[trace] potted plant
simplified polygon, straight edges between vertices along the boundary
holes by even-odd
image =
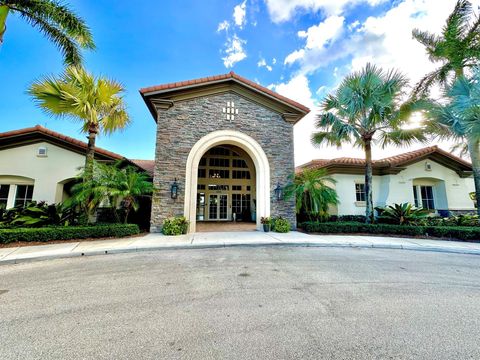
[[[263,226],[263,228],[264,232],[268,232],[270,231],[271,223],[271,218],[269,217],[261,217],[260,221]]]

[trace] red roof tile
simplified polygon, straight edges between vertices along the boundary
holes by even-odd
[[[149,175],[153,176],[155,161],[153,160],[148,160],[134,159],[129,160],[132,162],[140,168],[146,171]]]
[[[471,163],[460,158],[446,151],[441,149],[437,145],[416,150],[373,161],[373,168],[383,168],[403,166],[415,161],[420,158],[434,154],[438,154],[451,159],[466,167],[471,167]],[[342,165],[361,166],[365,166],[365,159],[359,158],[340,157],[342,158],[326,159],[316,159],[297,167],[297,171],[307,168],[322,168],[328,166]]]
[[[143,95],[152,92],[167,90],[171,90],[183,87],[200,84],[207,84],[207,83],[225,80],[232,79],[244,84],[279,100],[292,106],[300,110],[305,113],[309,113],[311,109],[297,102],[279,94],[269,89],[243,77],[231,71],[230,73],[226,74],[205,77],[186,81],[170,83],[148,87],[140,89],[140,93]]]
[[[33,127],[16,130],[0,133],[0,141],[6,138],[24,135],[35,133],[43,134],[57,139],[71,144],[82,148],[86,150],[87,148],[87,143],[81,141],[46,128],[39,125]],[[98,153],[113,159],[122,160],[126,158],[121,155],[115,153],[98,147],[94,150]]]

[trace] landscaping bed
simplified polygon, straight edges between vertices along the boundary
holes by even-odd
[[[80,240],[100,238],[116,238],[137,235],[141,232],[137,224],[107,224],[105,225],[79,226],[40,227],[42,228],[18,228],[0,229],[0,244],[7,244],[15,242],[44,242],[64,240]]]
[[[406,225],[378,224],[368,224],[356,222],[305,222],[298,225],[307,233],[336,234],[356,234],[401,236],[420,237],[432,237],[445,239],[466,241],[473,242],[480,242],[480,227],[456,226],[428,226]]]

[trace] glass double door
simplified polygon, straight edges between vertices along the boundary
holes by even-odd
[[[209,194],[208,199],[208,211],[209,209],[208,218],[210,220],[228,220],[228,194]]]

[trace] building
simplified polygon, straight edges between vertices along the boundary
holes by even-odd
[[[374,161],[373,166],[373,202],[375,207],[382,207],[396,203],[408,203],[447,215],[447,213],[462,213],[475,211],[475,205],[470,195],[474,190],[471,164],[435,146],[434,146]],[[334,185],[340,200],[340,204],[330,212],[336,215],[363,215],[365,211],[365,189],[364,184],[365,160],[356,158],[338,158],[334,159],[322,159],[314,160],[297,168],[297,172],[307,168],[325,169],[336,181]]]
[[[69,196],[69,191],[85,162],[85,155],[87,147],[86,143],[38,125],[34,127],[0,133],[0,207],[10,208],[31,201],[44,201],[51,204],[61,202]],[[103,162],[123,161],[148,172],[150,164],[146,161],[129,160],[121,155],[96,147],[95,160]]]
[[[165,218],[184,215],[190,223],[189,232],[196,231],[196,223],[209,221],[226,222],[233,219],[254,220],[260,229],[260,217],[273,216],[284,216],[295,226],[296,220],[294,200],[283,201],[275,196],[275,189],[279,189],[286,184],[290,175],[294,173],[293,126],[309,112],[309,108],[231,72],[228,74],[144,88],[139,91],[157,124],[154,176],[154,192],[152,202],[151,231],[159,231]]]

